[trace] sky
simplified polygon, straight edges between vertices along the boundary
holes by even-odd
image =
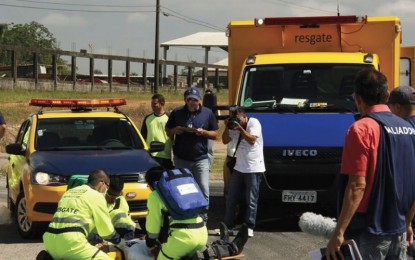
[[[102,0],[1,0],[0,5],[0,23],[8,23],[23,24],[35,21],[45,26],[53,34],[62,50],[75,51],[86,49],[95,53],[138,57],[153,59],[155,54],[156,0],[118,0],[114,1]],[[225,32],[228,23],[232,20],[247,20],[266,17],[317,16],[336,15],[339,9],[340,15],[398,16],[401,20],[403,32],[403,45],[415,45],[415,0],[280,0],[160,0],[160,20],[159,39],[161,43],[199,32]],[[168,53],[168,60],[204,62],[204,49],[195,47],[171,47]],[[227,52],[213,47],[209,53],[209,62],[214,63],[227,57]],[[123,73],[124,64],[114,64],[114,75]],[[95,69],[99,69],[105,73],[107,63],[96,61]],[[78,66],[88,68],[87,61],[76,62]],[[132,65],[131,71],[140,73],[139,68]],[[159,56],[162,57],[162,49]]]

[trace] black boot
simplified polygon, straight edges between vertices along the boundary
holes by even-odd
[[[222,241],[223,240],[218,240],[214,242],[213,242],[211,246],[212,249],[214,250],[216,258],[220,260],[221,259],[225,257],[232,256],[236,255],[238,251],[235,244]]]
[[[36,260],[53,260],[52,256],[45,250],[41,250],[43,251],[39,252],[37,256],[36,255]]]
[[[248,239],[248,228],[246,224],[244,223],[241,227],[235,238],[232,242],[238,249],[238,250],[237,254],[241,253],[243,249],[243,248],[246,243]]]
[[[229,242],[229,231],[227,227],[224,222],[220,222],[220,239],[224,241],[225,242]]]

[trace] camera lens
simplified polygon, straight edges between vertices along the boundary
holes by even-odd
[[[237,118],[230,118],[227,124],[227,128],[230,129],[234,129],[236,126]]]

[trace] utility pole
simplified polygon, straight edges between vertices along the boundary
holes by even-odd
[[[154,68],[154,84],[152,93],[154,94],[158,92],[159,80],[159,24],[160,4],[160,0],[157,0],[156,7],[156,20],[155,39],[155,49]]]

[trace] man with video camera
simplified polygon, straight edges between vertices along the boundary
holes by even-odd
[[[259,187],[263,172],[265,172],[265,168],[263,152],[263,147],[262,128],[260,122],[255,118],[248,118],[244,111],[243,107],[232,107],[230,112],[231,116],[226,122],[226,126],[222,136],[224,145],[228,143],[233,139],[240,138],[240,142],[236,148],[236,162],[231,175],[228,197],[226,204],[226,208],[224,222],[231,232],[233,232],[234,225],[235,211],[240,199],[242,195],[246,205],[244,222],[248,227],[248,236],[253,238],[253,230],[255,227],[257,208],[257,204],[259,195]]]

